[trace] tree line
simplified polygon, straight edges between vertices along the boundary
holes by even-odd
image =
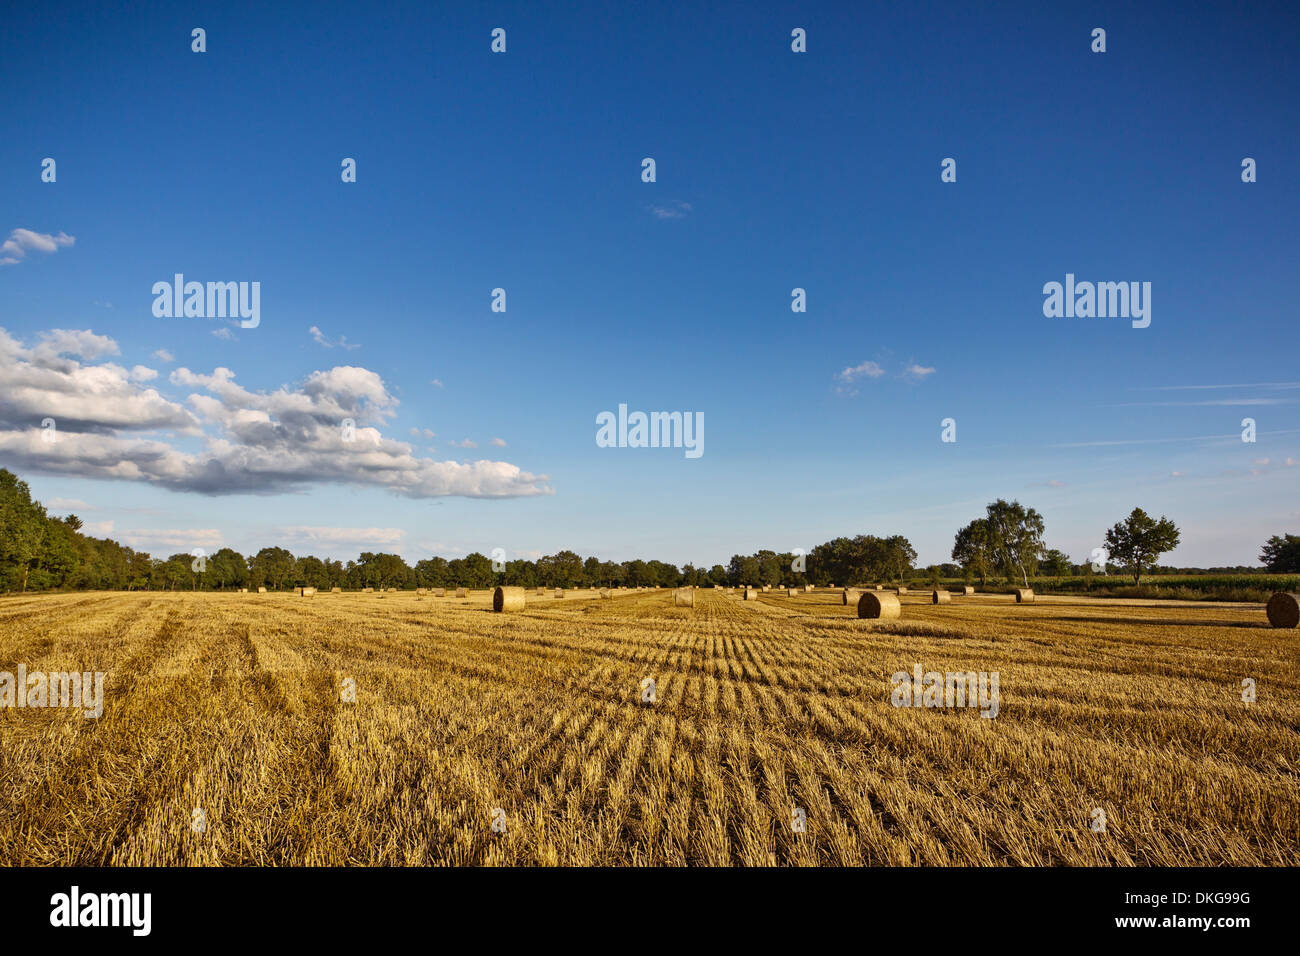
[[[277,591],[298,587],[332,588],[491,587],[498,584],[553,588],[643,586],[840,585],[905,581],[912,573],[918,554],[904,535],[839,537],[804,552],[763,550],[708,568],[652,560],[604,561],[565,550],[533,560],[497,562],[477,552],[458,558],[429,557],[410,565],[398,554],[366,552],[347,562],[295,554],[277,545],[246,556],[228,547],[211,554],[181,553],[158,559],[109,539],[82,534],[83,523],[76,515],[54,518],[31,495],[28,485],[7,469],[0,469],[0,590],[232,590],[262,587]],[[1093,565],[1071,566],[1067,555],[1043,545],[1044,519],[1035,509],[1000,499],[987,506],[985,515],[957,531],[952,552],[953,563],[927,568],[932,578],[998,579],[1027,586],[1041,566],[1058,575],[1080,568],[1089,575]],[[1179,542],[1179,530],[1168,518],[1154,519],[1138,508],[1106,533],[1102,569],[1113,565],[1133,573],[1135,582]],[[1270,537],[1261,556],[1269,572],[1300,573],[1300,535]]]

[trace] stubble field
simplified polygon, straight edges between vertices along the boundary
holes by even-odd
[[[1064,598],[1017,606],[1009,597],[978,595],[931,607],[927,595],[905,595],[899,621],[864,622],[831,591],[742,602],[737,595],[701,590],[694,608],[674,607],[671,591],[558,599],[531,594],[520,614],[492,614],[486,590],[465,598],[388,594],[96,593],[0,598],[0,671],[105,671],[104,713],[96,720],[62,708],[0,709],[0,864],[93,864],[904,865],[1295,865],[1300,862],[1300,668],[1296,632],[1269,629],[1260,606]],[[920,665],[927,671],[999,672],[1001,705],[993,720],[972,709],[907,709],[891,705],[891,675]],[[1255,680],[1258,701],[1242,703],[1242,679]],[[642,702],[643,679],[655,681],[656,702]],[[806,815],[806,832],[791,827],[796,808]],[[347,679],[355,680],[355,703],[342,700]]]

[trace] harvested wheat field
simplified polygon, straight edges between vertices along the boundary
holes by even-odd
[[[672,591],[614,593],[610,600],[556,600],[529,593],[517,613],[492,614],[491,592],[474,590],[462,601],[417,600],[417,594],[335,594],[89,593],[0,599],[0,670],[105,671],[104,710],[98,720],[62,709],[0,709],[0,862],[7,864],[539,864],[1295,865],[1300,862],[1300,673],[1295,632],[1269,629],[1261,606],[964,598],[934,607],[929,593],[904,595],[901,620],[861,621],[839,593],[765,594],[756,601],[701,588],[692,607],[675,607]],[[891,705],[891,674],[923,669],[1000,673],[1000,710],[991,720],[972,709],[908,709]],[[806,811],[806,833],[789,825],[795,808]],[[1257,702],[1241,700],[1246,677],[1257,684]],[[206,833],[190,826],[196,808],[206,815]],[[1091,828],[1098,808],[1106,815],[1104,833]],[[647,677],[657,692],[643,703]]]

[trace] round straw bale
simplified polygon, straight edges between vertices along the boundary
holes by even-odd
[[[795,588],[789,588],[786,595],[792,597],[802,593],[799,589]]]
[[[950,593],[946,590],[941,590],[937,589],[932,591],[932,604],[951,603],[951,598]]]
[[[880,593],[868,591],[861,594],[858,603],[858,617],[869,619],[896,619],[901,617],[901,605],[897,596],[891,593]]]
[[[1025,588],[1015,590],[1016,603],[1034,603],[1034,594],[1033,589]]]
[[[842,604],[846,606],[851,605],[856,606],[863,591],[855,588],[845,588],[842,592]]]
[[[679,588],[674,591],[674,606],[683,607],[693,607],[695,593],[693,589],[689,588]]]
[[[267,592],[267,588],[264,586],[259,586],[257,589],[257,593],[262,594]]]
[[[1300,625],[1300,594],[1283,592],[1276,592],[1270,598],[1266,607],[1267,616],[1271,626],[1275,628],[1295,628]]]
[[[746,588],[743,599],[746,601],[753,601],[758,600],[759,592],[752,588]]]
[[[510,587],[498,586],[493,593],[493,612],[499,612],[516,611],[524,609],[526,602],[524,589],[520,587]]]
[[[468,597],[468,592],[466,588],[461,587],[456,589],[455,596],[459,598]]]
[[[905,586],[901,586],[897,588],[897,594],[904,594],[908,593],[908,588]]]
[[[975,592],[975,587],[967,585],[963,587],[962,592],[965,595],[973,595]]]
[[[566,592],[562,589],[555,589],[553,597],[557,599],[562,599],[566,597]]]
[[[601,589],[599,593],[600,598],[607,599],[611,598],[611,593],[609,589]]]

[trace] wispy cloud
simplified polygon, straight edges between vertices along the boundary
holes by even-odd
[[[648,208],[652,215],[661,220],[683,218],[691,213],[693,208],[690,203],[679,200],[671,200],[665,203],[651,204]]]
[[[152,353],[152,357],[164,363],[170,363],[174,361],[174,356],[169,350],[165,349],[159,349]]]
[[[353,350],[361,347],[357,344],[352,344],[348,343],[345,336],[341,336],[337,342],[331,342],[318,327],[313,325],[308,330],[314,341],[323,347],[329,349],[337,347],[346,350]]]
[[[491,444],[498,447],[506,447],[507,443],[505,440],[498,437],[491,438]]]
[[[473,449],[478,447],[476,443],[467,438],[459,442],[452,441],[447,444],[453,447],[458,447],[466,449]]]
[[[24,228],[15,228],[5,242],[0,245],[0,265],[14,265],[24,260],[29,252],[54,253],[60,248],[71,246],[75,243],[75,237],[61,232],[56,235],[38,233]]]
[[[931,375],[937,370],[933,367],[926,367],[913,362],[904,369],[901,377],[911,381],[917,382],[922,381]]]
[[[1166,386],[1134,386],[1142,390],[1201,390],[1251,388],[1264,388],[1295,389],[1300,388],[1300,382],[1274,382],[1272,383],[1219,384],[1170,385]]]

